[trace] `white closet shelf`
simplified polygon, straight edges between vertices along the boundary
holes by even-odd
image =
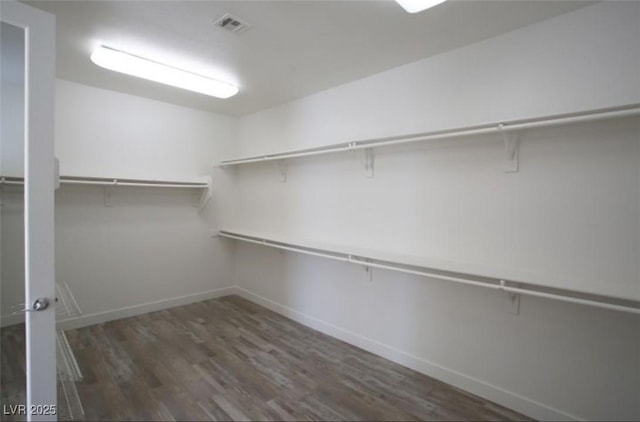
[[[605,295],[595,292],[558,287],[569,285],[570,279],[551,277],[532,272],[510,269],[498,269],[481,265],[431,259],[425,257],[413,256],[343,245],[337,245],[243,230],[222,229],[218,232],[221,237],[257,244],[274,248],[356,264],[371,268],[376,268],[498,290],[514,294],[522,294],[553,299],[631,313],[640,314],[640,301],[627,298]]]
[[[204,189],[209,187],[209,181],[175,181],[139,179],[111,178],[88,177],[68,176],[60,176],[60,184],[77,184],[101,186],[126,186],[149,187],[176,188],[191,188]],[[13,185],[24,185],[24,178],[18,177],[0,176],[0,184]]]
[[[209,188],[209,182],[205,181],[198,181],[152,180],[134,179],[112,178],[90,178],[66,176],[60,176],[60,184],[72,184],[95,185],[118,186],[147,187],[170,188],[203,189]]]
[[[199,208],[201,211],[211,198],[211,194],[212,184],[211,177],[206,176],[194,181],[159,180],[120,178],[84,177],[74,176],[60,176],[59,181],[61,185],[82,185],[112,187],[139,187],[162,188],[199,189],[203,189],[199,204]],[[24,185],[24,178],[20,177],[0,176],[0,188],[4,185]]]
[[[538,118],[508,121],[470,126],[420,133],[398,136],[351,141],[310,148],[296,149],[220,161],[217,166],[222,167],[268,161],[289,159],[293,158],[367,149],[411,143],[476,135],[493,134],[501,134],[505,139],[505,143],[508,143],[507,134],[515,131],[543,127],[634,116],[640,115],[640,104],[633,104],[623,106],[592,110],[575,113],[551,115]],[[513,149],[507,145],[506,149]]]

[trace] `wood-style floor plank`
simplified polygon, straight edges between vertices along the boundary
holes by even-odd
[[[402,420],[530,420],[522,415],[308,328],[237,296],[230,296],[70,331],[67,335],[84,377],[77,385],[88,420]],[[24,387],[24,326],[14,326],[2,330],[2,404],[16,404]]]

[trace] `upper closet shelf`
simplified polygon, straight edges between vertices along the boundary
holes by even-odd
[[[149,187],[168,188],[204,189],[208,188],[210,183],[209,181],[168,181],[152,180],[109,178],[89,178],[65,176],[60,176],[60,184],[75,184],[113,186]]]
[[[203,191],[199,203],[199,208],[202,209],[211,198],[211,190],[212,182],[211,177],[207,176],[203,177],[196,181],[157,180],[141,179],[115,178],[86,177],[68,176],[60,176],[59,181],[61,185],[82,185],[112,187],[140,187],[163,188],[202,189]],[[0,187],[3,185],[24,185],[24,179],[19,177],[0,176]]]
[[[286,159],[357,150],[369,150],[373,148],[434,140],[485,134],[498,134],[503,137],[507,159],[504,171],[517,171],[517,141],[509,137],[510,133],[520,130],[575,123],[608,119],[636,116],[640,115],[640,104],[633,104],[625,106],[593,110],[576,113],[553,115],[539,118],[508,121],[497,123],[479,125],[393,137],[377,138],[332,144],[318,147],[277,152],[254,156],[220,161],[218,167]]]
[[[430,259],[425,257],[399,254],[344,245],[327,244],[308,240],[240,230],[225,229],[219,231],[219,236],[279,249],[361,265],[366,268],[371,276],[371,268],[377,268],[464,284],[500,290],[510,294],[511,299],[515,301],[515,295],[520,294],[542,297],[638,314],[640,314],[640,300],[604,295],[596,292],[576,289],[561,286],[576,286],[576,281],[533,272],[504,268],[494,268],[482,265]]]
[[[99,186],[126,186],[149,187],[180,188],[207,188],[210,182],[208,180],[196,181],[168,181],[141,179],[108,178],[90,177],[61,176],[59,179],[61,184],[79,184]],[[0,176],[0,184],[13,185],[24,185],[24,179],[20,177]]]

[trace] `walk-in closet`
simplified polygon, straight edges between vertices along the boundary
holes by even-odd
[[[21,1],[0,1],[0,420],[355,420],[521,421],[640,420],[640,1],[505,0]]]

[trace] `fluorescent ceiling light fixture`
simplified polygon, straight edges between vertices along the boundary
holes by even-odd
[[[171,66],[150,60],[104,46],[98,46],[91,55],[92,62],[104,68],[176,87],[220,98],[228,98],[238,93],[238,88],[230,84],[213,79]]]
[[[427,9],[435,6],[447,0],[396,0],[396,2],[402,6],[408,13],[416,13]]]

